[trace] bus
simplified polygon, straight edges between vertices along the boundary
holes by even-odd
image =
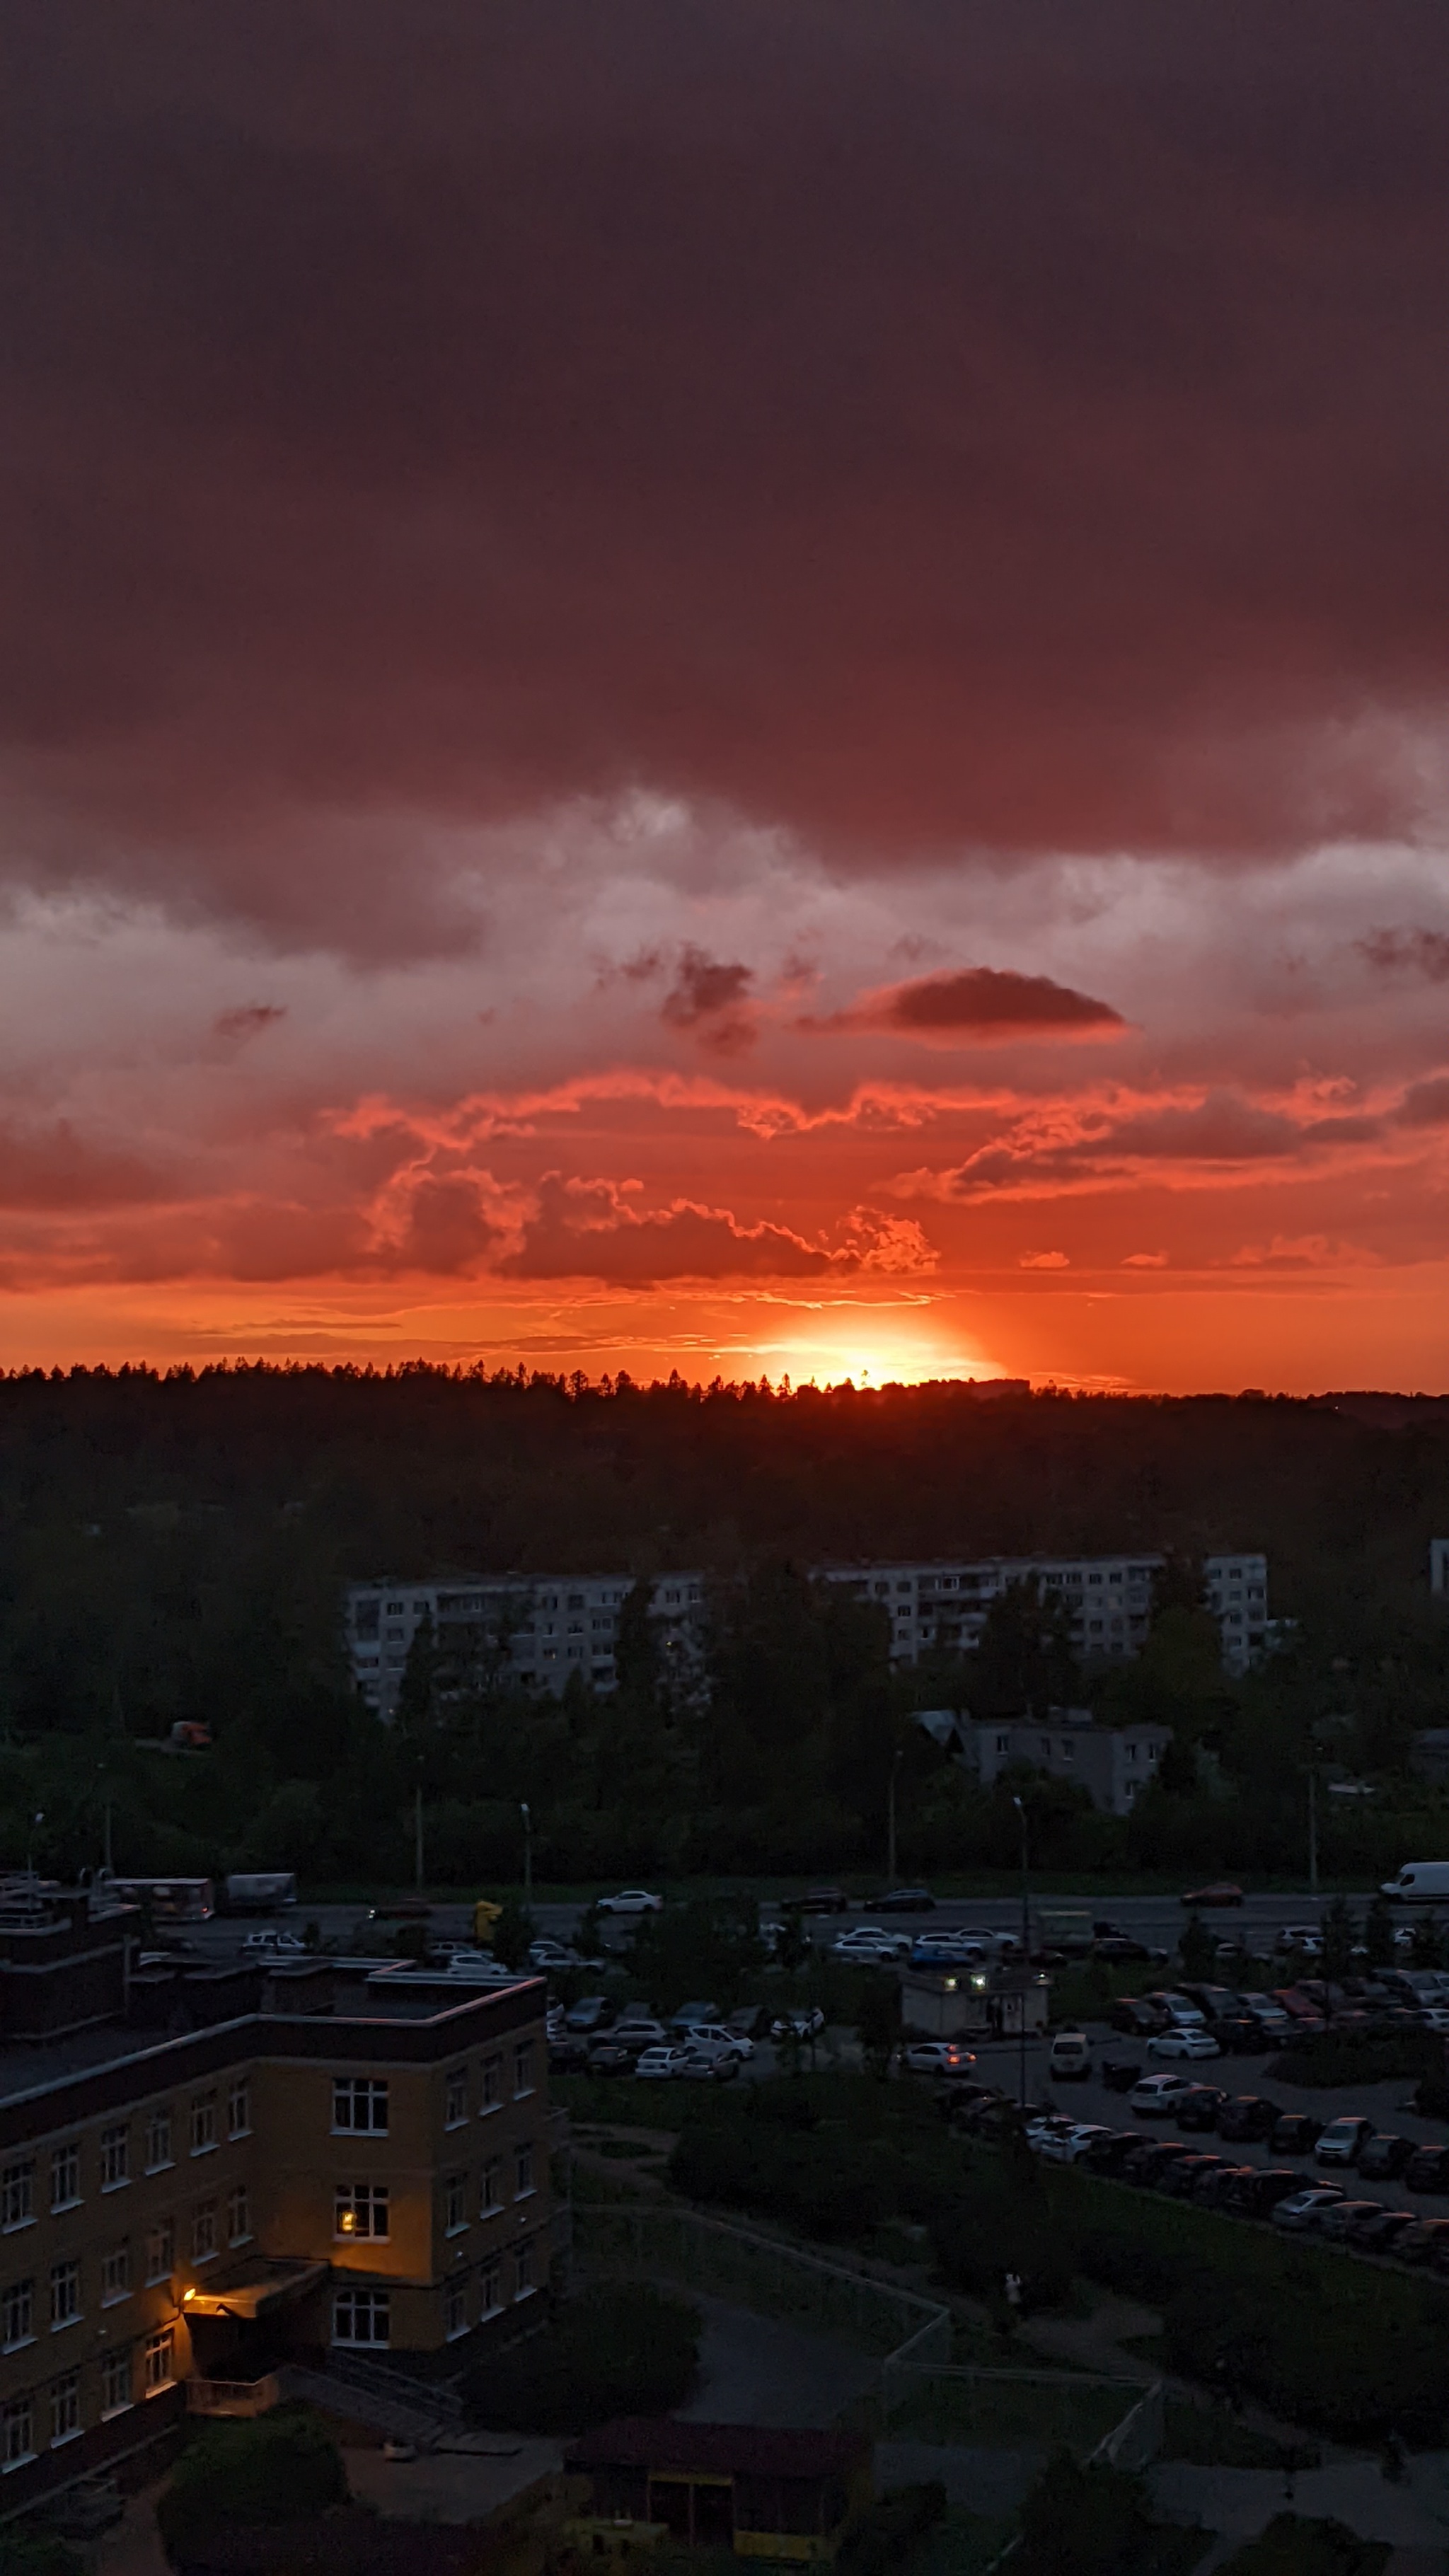
[[[199,1923],[211,1918],[215,1909],[214,1888],[210,1878],[102,1877],[97,1882],[98,1891],[107,1894],[119,1904],[148,1908],[153,1923]]]

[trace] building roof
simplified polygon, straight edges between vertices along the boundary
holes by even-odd
[[[671,2418],[619,2418],[581,2436],[565,2453],[568,2468],[633,2467],[662,2472],[814,2478],[848,2474],[869,2454],[870,2442],[864,2433],[764,2428],[746,2424],[707,2424]]]

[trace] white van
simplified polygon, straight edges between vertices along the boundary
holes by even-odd
[[[1091,2074],[1091,2046],[1088,2037],[1079,2031],[1065,2031],[1058,2034],[1051,2043],[1048,2065],[1050,2078],[1058,2080],[1088,2079]]]
[[[1449,1861],[1418,1861],[1405,1864],[1396,1880],[1382,1884],[1381,1893],[1392,1902],[1449,1904]]]

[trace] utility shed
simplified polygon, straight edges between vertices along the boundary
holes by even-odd
[[[871,2445],[864,2434],[636,2418],[617,2420],[581,2437],[566,2453],[566,2469],[590,2477],[595,2516],[664,2526],[676,2540],[764,2558],[810,2563],[833,2561],[847,2533],[872,2500]]]

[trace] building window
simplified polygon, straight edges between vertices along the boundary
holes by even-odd
[[[192,2258],[195,2263],[204,2263],[214,2258],[218,2250],[218,2204],[214,2199],[198,2204],[192,2215]]]
[[[191,2107],[191,2155],[197,2156],[211,2152],[217,2147],[217,2096],[213,2093],[194,2098]]]
[[[80,2143],[72,2141],[54,2150],[51,2157],[51,2210],[56,2211],[74,2206],[80,2201]]]
[[[333,2340],[335,2344],[385,2346],[390,2343],[390,2294],[385,2290],[352,2288],[339,2291],[333,2300]]]
[[[1005,1734],[998,1734],[996,1738],[996,1752],[1000,1755],[1008,1754],[1010,1750],[1010,1736]]]
[[[81,2312],[80,2285],[80,2266],[77,2260],[67,2260],[53,2266],[50,2275],[50,2322],[52,2331],[58,2331],[79,2319]]]
[[[389,2088],[386,2080],[359,2078],[335,2079],[333,2090],[333,2131],[357,2134],[387,2135],[389,2122]]]
[[[445,2126],[451,2129],[463,2125],[467,2117],[467,2069],[458,2069],[450,2072],[446,2078]]]
[[[460,2174],[448,2177],[445,2186],[445,2233],[451,2236],[463,2232],[468,2224],[466,2214],[466,2177]]]
[[[171,2386],[174,2382],[174,2330],[166,2327],[152,2335],[147,2341],[144,2350],[143,2384],[146,2395],[150,2396]]]
[[[227,2231],[229,2244],[235,2246],[250,2241],[249,2197],[246,2185],[237,2185],[229,2194],[227,2204]]]
[[[169,2106],[154,2111],[149,2115],[146,2130],[146,2171],[152,2172],[169,2167],[173,2161],[172,2134],[172,2116]]]
[[[7,2351],[34,2340],[34,2283],[30,2278],[7,2285],[0,2300],[0,2323],[3,2327],[3,2344]]]
[[[128,2183],[130,2135],[128,2125],[118,2124],[101,2131],[100,2147],[101,2185],[103,2191],[113,2190]]]
[[[73,2370],[55,2381],[51,2390],[51,2444],[57,2447],[77,2437],[81,2431],[80,2394],[80,2373]]]
[[[501,2292],[501,2265],[495,2261],[483,2268],[480,2277],[482,2313],[486,2318],[498,2313],[502,2305]]]
[[[455,2283],[448,2286],[445,2301],[445,2335],[448,2340],[457,2339],[468,2332],[466,2284]]]
[[[386,2241],[390,2234],[390,2199],[388,2186],[367,2184],[338,2184],[335,2191],[334,2236],[340,2240],[363,2239]]]
[[[9,2165],[0,2174],[0,2228],[10,2230],[34,2223],[34,2162],[28,2161]]]
[[[534,2051],[532,2042],[522,2042],[514,2049],[514,2098],[521,2098],[531,2093],[534,2088],[533,2070]]]
[[[502,2052],[493,2052],[483,2058],[481,2069],[481,2092],[480,2117],[500,2107],[502,2092]]]
[[[495,2156],[484,2163],[481,2178],[480,2215],[485,2218],[496,2214],[502,2208],[501,2183],[502,2159]]]
[[[228,2136],[233,2139],[249,2135],[251,2131],[249,2080],[241,2079],[231,2085],[228,2096]]]
[[[531,2143],[518,2147],[515,2158],[515,2199],[521,2199],[532,2195],[534,2190],[533,2171],[533,2150]]]
[[[130,2348],[105,2354],[102,2359],[101,2372],[102,2416],[103,2420],[128,2408],[132,2402],[132,2354]]]
[[[34,2457],[32,2400],[27,2396],[7,2404],[0,2414],[0,2466],[7,2472]]]
[[[131,2290],[130,2253],[128,2244],[122,2244],[106,2252],[102,2260],[102,2307],[114,2305],[128,2297]]]
[[[517,2246],[515,2257],[515,2299],[522,2300],[533,2294],[537,2286],[534,2275],[534,2246],[531,2239]]]
[[[165,2219],[151,2227],[146,2237],[146,2280],[148,2285],[153,2286],[168,2279],[175,2268],[175,2233],[173,2220]]]

